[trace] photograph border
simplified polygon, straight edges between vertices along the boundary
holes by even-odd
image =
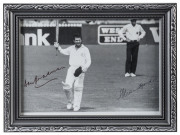
[[[4,68],[4,132],[55,132],[59,131],[64,132],[68,131],[75,132],[108,132],[139,131],[143,132],[147,131],[151,132],[158,131],[177,132],[177,3],[166,3],[150,4],[140,3],[138,4],[4,4],[4,44],[4,64],[3,62]],[[162,19],[162,35],[161,40],[162,44],[162,58],[161,62],[162,74],[162,78],[161,82],[163,91],[163,105],[162,103],[163,113],[161,117],[138,117],[130,116],[126,117],[110,116],[106,117],[98,116],[78,118],[79,117],[59,117],[55,116],[49,117],[44,116],[40,118],[34,117],[23,117],[19,115],[18,97],[19,93],[19,67],[19,55],[20,53],[17,46],[18,40],[16,35],[18,35],[18,20],[23,17],[30,18],[35,16],[38,17],[51,17],[55,17],[80,18],[90,17],[94,18],[101,17],[113,18],[120,16],[125,18],[136,17],[158,17]]]

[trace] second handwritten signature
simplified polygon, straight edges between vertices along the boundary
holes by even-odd
[[[152,80],[150,80],[144,83],[140,83],[137,88],[132,90],[128,90],[124,88],[121,88],[119,92],[119,97],[116,99],[120,100],[119,99],[127,97],[127,96],[136,91],[140,89],[143,89],[145,86],[150,84],[154,82],[158,82],[158,80],[154,79]]]

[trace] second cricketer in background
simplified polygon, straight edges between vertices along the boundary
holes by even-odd
[[[62,49],[57,42],[54,45],[60,52],[61,53],[65,55],[69,55],[69,64],[70,66],[67,72],[67,74],[65,82],[61,82],[63,83],[63,88],[65,92],[68,101],[67,105],[67,109],[73,109],[74,111],[78,111],[80,108],[84,84],[84,81],[85,73],[91,64],[91,58],[90,53],[88,48],[82,44],[82,40],[80,36],[75,36],[74,39],[74,44],[76,44],[65,49]],[[79,76],[75,77],[74,72],[75,74],[76,68],[77,70],[80,66],[82,70],[82,72]]]
[[[127,41],[127,47],[126,62],[125,73],[125,77],[130,77],[128,76],[134,77],[136,76],[135,71],[136,71],[138,55],[139,45],[140,38],[141,39],[145,36],[145,32],[143,28],[140,26],[142,25],[136,24],[136,19],[131,19],[131,23],[124,26],[118,33],[121,38],[123,38],[124,41]]]

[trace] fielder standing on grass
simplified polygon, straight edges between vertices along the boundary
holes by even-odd
[[[124,26],[118,33],[121,38],[123,38],[124,41],[127,41],[126,61],[125,72],[125,77],[134,77],[136,76],[135,71],[136,73],[137,61],[138,57],[139,43],[140,39],[142,39],[145,35],[146,34],[144,30],[141,26],[142,25],[140,25],[136,23],[136,19],[131,19],[131,23]]]
[[[82,40],[81,36],[75,36],[74,39],[74,44],[76,44],[65,49],[62,49],[60,45],[59,45],[56,41],[54,45],[60,52],[61,53],[65,55],[69,55],[69,64],[70,66],[67,72],[67,74],[65,82],[62,82],[65,93],[68,101],[67,106],[67,108],[68,110],[73,109],[74,111],[78,111],[80,108],[84,84],[84,81],[85,73],[90,66],[91,64],[91,58],[90,53],[88,48],[82,44]]]

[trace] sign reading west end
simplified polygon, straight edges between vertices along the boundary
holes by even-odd
[[[122,45],[126,44],[126,40],[125,42],[120,36],[119,38],[118,31],[125,25],[100,25],[98,28],[98,44],[103,45]],[[146,34],[145,38],[140,41],[142,44],[153,45],[159,44],[159,28],[158,24],[146,24],[142,25],[143,28],[146,32]]]
[[[120,43],[125,43],[127,42],[123,41],[123,39],[119,37],[118,32],[123,26],[124,25],[100,25],[98,28],[98,43],[101,45],[116,45],[116,44],[118,45]]]

